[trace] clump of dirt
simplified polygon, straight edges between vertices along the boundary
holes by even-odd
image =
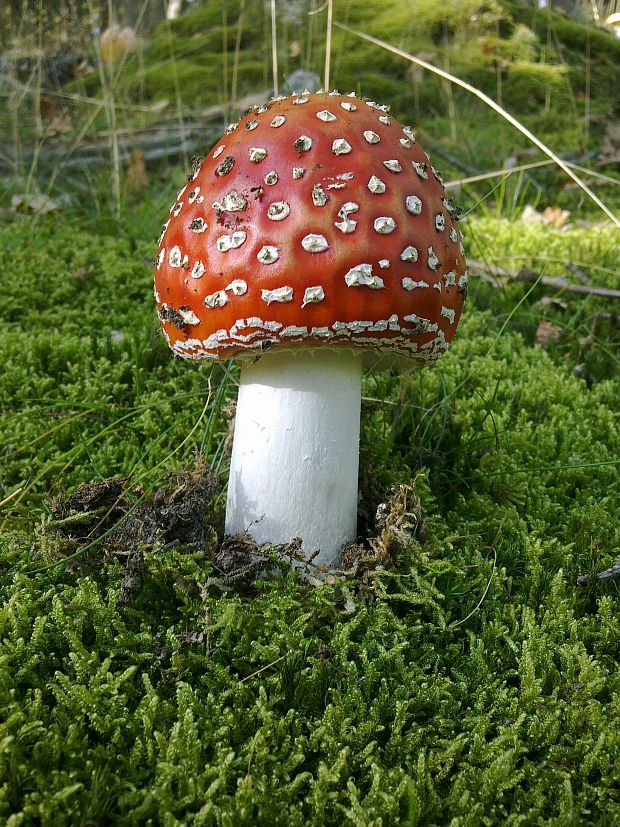
[[[174,545],[186,545],[203,549],[212,539],[213,529],[208,522],[208,507],[218,488],[218,482],[209,469],[201,461],[191,470],[168,475],[165,485],[146,497],[142,489],[128,489],[128,478],[114,478],[81,484],[69,497],[58,497],[51,504],[52,518],[51,527],[70,540],[92,541],[102,538],[101,543],[107,553],[117,553],[140,545],[164,548]]]
[[[398,485],[391,489],[391,495],[387,501],[379,504],[375,518],[375,527],[376,535],[368,538],[367,545],[360,543],[352,543],[343,548],[340,568],[346,577],[362,577],[366,580],[371,572],[379,568],[393,568],[396,564],[398,555],[402,553],[415,541],[422,543],[426,540],[427,527],[422,515],[422,508],[420,500],[416,493],[414,485]]]
[[[118,595],[116,604],[118,608],[125,608],[133,604],[139,595],[145,582],[147,574],[146,564],[144,558],[144,550],[140,547],[135,547],[129,552],[124,566],[125,570],[120,591]]]
[[[67,497],[60,495],[50,502],[52,520],[51,526],[67,538],[74,540],[86,540],[100,535],[116,522],[123,513],[122,501],[125,495],[126,478],[117,477],[108,479],[93,481],[81,485]]]
[[[247,534],[239,533],[224,540],[216,550],[211,559],[215,571],[210,580],[222,586],[240,591],[249,591],[258,577],[274,570],[276,560],[302,563],[306,562],[299,538],[295,538],[289,544],[275,545],[269,544],[259,545]]]
[[[84,483],[68,496],[59,496],[50,503],[52,519],[48,527],[63,536],[62,554],[69,555],[96,542],[96,559],[118,559],[123,566],[124,574],[117,602],[118,607],[126,607],[133,604],[139,595],[147,576],[145,550],[163,552],[173,547],[212,554],[217,544],[217,534],[208,521],[208,508],[218,488],[218,481],[203,462],[198,462],[193,469],[170,474],[162,487],[147,496],[141,488],[130,489],[127,478],[114,478]],[[92,553],[79,561],[86,566],[93,564]]]

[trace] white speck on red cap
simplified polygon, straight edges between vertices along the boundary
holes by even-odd
[[[193,311],[188,308],[181,307],[178,312],[181,317],[183,321],[186,325],[199,325],[200,321],[197,315]]]
[[[371,130],[366,130],[363,134],[366,141],[370,144],[376,144],[381,140],[378,134]]]
[[[195,279],[201,278],[204,274],[205,270],[205,266],[203,262],[199,259],[195,261],[195,262],[191,271],[190,276]]]
[[[348,102],[341,102],[340,105],[344,110],[349,111],[354,111],[358,108],[355,104]]]
[[[392,217],[388,216],[380,216],[374,220],[374,228],[377,233],[382,234],[389,234],[393,232],[396,227],[396,222]]]
[[[375,194],[381,194],[385,192],[386,188],[385,183],[375,175],[372,175],[368,182],[367,186],[370,191]]]
[[[274,221],[279,221],[285,219],[290,213],[290,205],[285,201],[281,201],[279,202],[274,202],[270,204],[267,213],[268,218]]]
[[[278,180],[278,176],[276,170],[272,170],[264,176],[264,183],[268,185],[272,185],[276,184]]]
[[[286,117],[282,115],[276,115],[278,116],[274,117],[270,124],[271,127],[276,128],[280,127],[282,125],[286,122]]]
[[[190,230],[194,233],[199,234],[203,233],[207,230],[208,226],[204,219],[200,217],[192,219],[189,225]]]
[[[272,245],[264,245],[258,253],[257,256],[258,261],[263,264],[269,264],[273,263],[278,260],[279,256],[278,248]]]
[[[350,144],[343,138],[339,138],[334,140],[332,144],[332,152],[336,155],[349,154],[352,150]]]
[[[205,297],[204,301],[205,307],[212,309],[224,306],[229,300],[228,296],[224,290],[220,290],[216,292]]]
[[[402,285],[405,290],[409,291],[413,290],[417,288],[428,288],[429,284],[425,281],[416,281],[408,277],[402,278]]]
[[[346,234],[351,233],[355,231],[357,225],[357,221],[345,217],[342,221],[338,222],[334,222],[336,227],[342,232]]]
[[[266,157],[268,153],[266,148],[262,147],[252,147],[248,149],[249,159],[252,163],[259,163]]]
[[[447,318],[450,324],[454,324],[455,318],[455,310],[444,306],[442,306],[441,311],[441,316]]]
[[[308,234],[303,238],[301,243],[304,250],[313,253],[317,253],[325,251],[329,245],[327,240],[323,235],[317,234]]]
[[[312,146],[312,138],[306,135],[300,135],[293,143],[294,147],[300,152],[304,152],[310,150]]]
[[[165,235],[167,229],[170,223],[170,219],[169,219],[163,224],[161,233],[157,241],[158,244],[162,244],[161,243]]]
[[[283,303],[292,301],[294,291],[292,287],[288,286],[285,286],[273,289],[265,289],[261,290],[261,298],[265,303],[270,304],[273,302]]]
[[[384,287],[384,283],[382,279],[372,273],[372,264],[364,263],[351,268],[345,276],[345,281],[348,287],[367,286],[373,289],[379,289]]]
[[[316,303],[320,302],[324,300],[325,296],[324,288],[319,285],[317,286],[312,286],[305,289],[302,307],[308,304]]]
[[[329,198],[323,189],[320,184],[314,184],[312,192],[312,196],[313,204],[320,207],[325,206]]]
[[[408,245],[410,246],[405,247],[400,255],[401,261],[414,262],[418,260],[418,250],[414,246]]]
[[[235,249],[241,246],[246,240],[247,236],[244,231],[236,231],[229,235],[223,235],[218,238],[216,242],[216,246],[219,252],[226,252],[231,249]]]
[[[323,110],[317,113],[316,117],[324,122],[332,122],[336,120],[336,116],[327,110]]]
[[[383,165],[389,170],[393,172],[398,173],[402,172],[402,167],[397,159],[392,159],[383,161]]]
[[[431,245],[428,249],[428,266],[433,270],[437,270],[440,264],[440,261],[434,251]]]
[[[224,290],[230,290],[235,296],[239,296],[244,295],[247,291],[248,287],[246,281],[239,279],[234,279]]]
[[[419,197],[414,195],[406,196],[405,203],[406,208],[411,214],[418,215],[422,212],[422,203]]]
[[[225,211],[238,211],[243,210],[247,207],[247,202],[244,196],[235,190],[233,190],[225,195],[220,202],[216,201],[212,205],[215,209],[219,209]]]
[[[175,245],[171,249],[169,253],[169,259],[168,257],[169,265],[174,268],[178,268],[181,267],[182,260],[182,256],[181,251],[179,247]]]

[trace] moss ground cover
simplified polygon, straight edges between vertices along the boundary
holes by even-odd
[[[152,246],[127,235],[118,238],[86,231],[77,219],[53,214],[35,224],[22,220],[0,229],[0,271],[3,275],[0,340],[1,499],[22,488],[0,511],[0,820],[10,825],[98,823],[207,824],[620,825],[620,672],[619,581],[596,579],[620,555],[619,391],[617,311],[602,299],[562,295],[562,305],[544,303],[541,285],[517,282],[498,289],[476,281],[454,348],[435,368],[408,376],[366,376],[363,414],[362,525],[372,534],[372,515],[393,485],[415,483],[426,521],[426,542],[405,533],[393,544],[391,565],[320,588],[308,588],[288,567],[242,591],[230,588],[217,576],[207,550],[181,543],[143,545],[143,583],[130,600],[118,601],[126,582],[127,556],[106,554],[100,544],[59,566],[68,546],[54,529],[52,496],[85,482],[119,476],[137,501],[201,452],[225,480],[229,400],[234,398],[234,371],[175,363],[158,333],[150,291]],[[607,230],[558,233],[481,217],[466,226],[469,254],[514,269],[526,265],[550,275],[566,274],[565,261],[578,261],[595,283],[611,285],[620,245]],[[562,332],[548,350],[533,346],[539,320],[552,321]],[[209,520],[220,526],[222,494],[209,503]]]

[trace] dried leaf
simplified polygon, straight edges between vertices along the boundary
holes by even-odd
[[[59,209],[59,205],[46,195],[40,194],[17,194],[12,196],[10,211],[14,213],[21,212],[32,214],[33,213],[47,213]]]
[[[562,332],[562,328],[546,320],[541,320],[538,325],[535,337],[535,345],[548,349],[551,343],[555,343],[559,342]]]
[[[521,217],[521,222],[528,224],[544,224],[544,219],[543,215],[532,206],[528,204],[523,210]]]
[[[566,310],[568,306],[567,302],[553,296],[545,295],[539,299],[535,304],[543,306],[553,305],[558,307],[564,310]]]
[[[547,207],[543,212],[543,219],[545,224],[554,228],[559,229],[565,225],[570,217],[570,213],[568,210],[564,210],[558,206],[553,206],[551,207]]]
[[[547,207],[542,213],[537,210],[531,205],[526,205],[521,216],[521,222],[529,224],[542,224],[557,229],[563,228],[570,216],[570,212],[558,206]]]
[[[135,31],[130,27],[121,28],[118,24],[114,24],[106,29],[102,34],[100,40],[100,49],[102,61],[109,65],[113,65],[124,55],[137,49],[138,42]]]

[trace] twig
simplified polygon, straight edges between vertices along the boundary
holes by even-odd
[[[20,494],[23,489],[23,486],[21,486],[15,490],[4,498],[4,499],[0,501],[0,507],[2,507],[9,503],[13,499]]]
[[[251,674],[241,679],[238,683],[243,683],[249,680],[276,665],[283,660],[289,655],[285,654],[274,661],[268,664]]]
[[[596,573],[596,579],[602,582],[604,582],[608,580],[620,578],[620,558],[618,558],[609,569]],[[577,584],[580,586],[587,586],[590,580],[590,575],[586,574],[580,576],[577,580]]]
[[[553,160],[543,160],[501,169],[485,173],[476,174],[469,177],[448,182],[445,185],[445,189],[453,189],[463,185],[479,182],[485,180],[503,176],[509,177],[512,173],[530,170],[554,164]],[[571,168],[595,178],[603,184],[614,185],[620,185],[620,180],[597,172],[572,162],[565,161],[566,165]],[[452,159],[446,155],[446,160],[454,165],[459,166],[458,159]],[[433,145],[432,151],[442,157],[442,151]],[[567,183],[565,188],[572,188],[578,185],[574,183]]]
[[[620,290],[581,284],[570,283],[564,277],[552,277],[540,275],[528,268],[524,268],[518,272],[505,269],[496,269],[481,261],[474,259],[468,259],[468,267],[482,274],[487,274],[497,279],[532,282],[537,281],[546,287],[556,290],[569,292],[584,295],[593,295],[611,299],[620,299]]]

